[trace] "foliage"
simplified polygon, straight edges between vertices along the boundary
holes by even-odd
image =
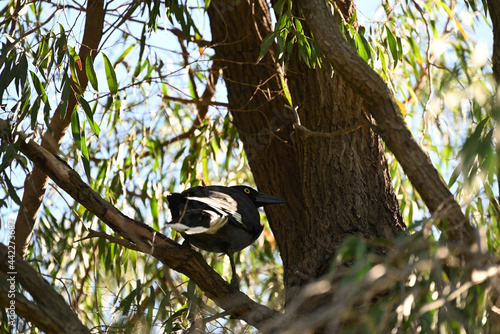
[[[389,332],[402,333],[432,333],[436,332],[445,333],[495,333],[500,329],[494,304],[499,292],[495,287],[498,283],[497,275],[499,267],[499,259],[492,260],[486,247],[467,252],[469,263],[461,274],[457,274],[459,259],[449,250],[431,237],[431,223],[421,226],[422,230],[395,240],[394,251],[386,257],[378,256],[375,251],[381,244],[354,237],[347,238],[340,248],[332,267],[332,275],[315,284],[326,285],[329,289],[322,287],[321,292],[327,295],[332,294],[331,303],[326,303],[315,312],[317,326],[327,326],[328,332],[385,333]],[[289,309],[287,316],[296,332],[303,332],[310,328],[310,323],[295,313],[297,309]],[[303,302],[307,297],[305,292],[299,299]],[[486,246],[485,234],[482,240]]]
[[[95,58],[87,57],[84,64],[78,55],[85,17],[84,1],[65,6],[47,1],[31,2],[21,6],[12,0],[0,7],[2,42],[0,56],[0,105],[3,119],[11,119],[13,127],[37,139],[49,129],[51,117],[72,112],[70,136],[65,138],[58,155],[85,176],[94,189],[129,215],[178,240],[180,236],[165,229],[164,222],[168,220],[166,194],[200,184],[220,184],[253,183],[241,142],[227,109],[223,84],[219,84],[206,115],[202,115],[202,93],[210,74],[213,52],[206,41],[211,37],[207,27],[194,25],[205,15],[203,3],[168,1],[166,7],[159,1],[133,2],[107,5],[103,44]],[[492,76],[484,41],[477,42],[487,20],[484,2],[383,1],[376,20],[366,18],[360,10],[349,20],[341,20],[342,31],[361,56],[391,87],[410,127],[464,207],[467,217],[485,232],[481,239],[488,248],[470,254],[474,259],[463,276],[448,272],[443,263],[453,258],[437,240],[440,231],[394,159],[389,153],[391,175],[406,223],[413,226],[409,236],[398,241],[395,253],[385,260],[364,254],[371,247],[363,241],[348,240],[338,254],[339,264],[348,260],[354,264],[337,289],[347,293],[344,305],[360,307],[353,295],[362,292],[375,269],[398,274],[395,296],[372,304],[359,323],[348,329],[368,332],[373,324],[402,332],[431,331],[455,332],[480,330],[493,315],[491,301],[496,296],[489,277],[480,281],[473,275],[499,266],[497,256],[499,249],[498,156],[499,148],[495,135],[498,113]],[[109,232],[95,217],[56,188],[49,187],[27,257],[77,311],[84,324],[98,332],[112,328],[126,332],[167,332],[197,328],[207,332],[252,331],[245,323],[229,319],[184,276],[159,265],[152,258],[99,238],[84,239],[91,229]],[[274,240],[267,227],[263,236],[236,259],[239,270],[244,271],[243,290],[258,302],[281,310],[284,290],[280,279],[281,264]],[[275,31],[262,40],[261,57],[271,48],[277,48],[276,61],[286,66],[296,47],[298,57],[312,67],[325,65],[318,47],[291,0],[279,0],[274,6],[276,17]],[[13,146],[2,143],[0,171],[3,195],[0,200],[3,242],[9,241],[4,226],[18,213],[24,178],[34,167]],[[231,272],[227,261],[206,252],[206,261],[225,277]],[[15,330],[37,332],[20,318]],[[79,73],[85,72],[91,85],[84,90]],[[74,110],[66,111],[71,94],[78,100]],[[357,312],[343,315],[349,320]]]

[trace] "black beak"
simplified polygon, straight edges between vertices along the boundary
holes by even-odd
[[[281,204],[286,203],[286,201],[280,198],[270,195],[264,193],[260,193],[256,196],[255,201],[256,205],[257,203],[257,207],[274,204]]]

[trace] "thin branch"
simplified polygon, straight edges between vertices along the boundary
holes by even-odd
[[[52,20],[55,15],[61,10],[57,9],[52,13],[49,16],[46,20],[42,22],[37,24],[36,26],[29,30],[21,34],[18,38],[7,44],[7,52],[3,52],[4,58],[8,53],[9,51],[16,47],[17,44],[27,36],[35,32],[39,31],[41,27],[42,27]],[[0,64],[3,63],[3,59],[0,59]]]
[[[181,54],[183,58],[185,68],[187,69],[190,83],[191,83],[192,89],[193,94],[195,99],[198,100],[199,96],[195,79],[194,71],[189,60],[189,53],[184,43],[184,39],[178,38],[179,44],[182,50]]]
[[[228,104],[210,102],[215,94],[215,88],[217,84],[220,74],[220,67],[214,64],[210,71],[205,89],[199,101],[203,103],[198,104],[198,113],[189,130],[181,134],[167,140],[161,143],[163,147],[167,146],[174,142],[189,138],[193,135],[197,128],[202,124],[205,119],[208,112],[208,105],[218,105],[228,107]],[[169,97],[169,99],[176,101],[183,100],[178,98],[173,99]]]
[[[18,132],[12,133],[10,124],[6,121],[0,119],[0,139],[8,143],[12,143],[13,138],[17,138],[16,147],[59,186],[78,202],[126,240],[136,246],[139,251],[150,254],[165,265],[189,277],[199,286],[201,290],[219,306],[229,312],[232,317],[242,319],[258,329],[263,330],[267,321],[280,316],[280,313],[254,301],[241,291],[234,290],[214,269],[210,267],[199,253],[189,247],[183,247],[144,223],[132,219],[126,216],[110,203],[106,201],[96,192],[87,185],[75,171],[61,159],[40,146],[32,140],[28,140],[25,134]]]
[[[365,125],[373,125],[369,121],[363,118],[358,122],[352,126],[345,129],[340,130],[326,133],[324,132],[313,131],[301,125],[299,116],[297,111],[298,107],[293,108],[285,104],[285,108],[292,110],[295,116],[295,122],[294,127],[301,130],[304,134],[304,138],[313,137],[311,136],[318,137],[331,138],[348,134],[360,128]]]
[[[92,229],[87,230],[89,233],[84,237],[74,241],[76,242],[74,243],[83,241],[94,238],[102,238],[107,240],[111,242],[132,250],[142,252],[143,250],[142,248],[138,247],[129,241],[112,236],[103,232],[96,231]]]
[[[193,99],[188,99],[177,97],[162,94],[161,97],[164,99],[179,102],[186,104],[193,104],[201,106],[215,106],[224,107],[228,108],[229,107],[228,103],[212,101],[206,100],[202,98],[197,100]]]
[[[430,30],[430,26],[425,17],[425,13],[416,1],[413,1],[415,7],[420,13],[426,29],[427,39],[428,39],[427,44],[426,52],[427,68],[426,66],[427,74],[427,79],[428,83],[429,95],[427,100],[424,106],[424,109],[422,113],[423,121],[422,138],[421,136],[420,144],[422,144],[424,139],[427,126],[427,122],[425,118],[425,114],[429,112],[429,107],[432,99],[433,91],[432,65],[431,52],[431,48],[432,36]]]

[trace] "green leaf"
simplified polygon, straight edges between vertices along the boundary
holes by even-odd
[[[70,95],[70,91],[71,85],[70,80],[71,80],[68,76],[64,76],[62,84],[63,86],[61,96],[61,100],[60,105],[59,107],[62,120],[65,116],[67,112],[67,108]]]
[[[26,82],[28,70],[28,63],[27,59],[26,54],[23,54],[20,58],[16,70],[15,80],[16,84],[16,91],[18,95],[20,93],[19,90],[25,87],[26,86]]]
[[[60,32],[60,36],[57,40],[55,44],[55,51],[57,55],[56,63],[58,67],[59,66],[60,66],[66,54],[66,50],[68,49],[66,34],[64,28],[61,24],[59,24]]]
[[[387,39],[389,46],[389,48],[393,57],[394,62],[394,66],[396,66],[399,58],[397,42],[394,36],[390,30],[388,26],[386,26]]]
[[[85,139],[85,134],[84,127],[80,130],[80,123],[78,113],[79,112],[75,109],[72,114],[71,120],[71,124],[72,132],[77,149],[82,153],[82,160],[84,167],[85,172],[89,180],[91,180],[90,169],[88,150]]]
[[[89,157],[88,148],[86,143],[85,134],[85,126],[82,127],[81,140],[81,146],[82,160],[84,167],[85,172],[88,179],[90,182],[91,178],[90,168]],[[76,110],[74,113],[77,114]]]
[[[136,45],[137,44],[133,44],[129,46],[115,62],[115,65],[118,64],[124,60],[125,58],[129,53]]]
[[[31,124],[33,130],[35,127],[39,109],[41,104],[41,97],[37,97],[33,103],[30,110],[31,120]]]
[[[74,140],[75,143],[78,149],[82,148],[81,147],[81,142],[80,125],[79,118],[77,110],[74,110],[72,114],[71,121],[71,127]]]
[[[78,98],[79,102],[83,109],[85,113],[90,126],[93,132],[96,136],[99,136],[100,132],[100,128],[93,118],[93,113],[88,103],[83,97],[79,95]]]
[[[260,48],[259,61],[266,55],[271,45],[272,45],[277,34],[275,31],[264,38],[261,44]]]
[[[293,106],[293,103],[291,95],[287,85],[284,79],[283,75],[280,75],[281,86],[282,86],[284,94],[290,106]]]
[[[368,54],[365,48],[365,46],[362,39],[362,36],[358,34],[356,34],[355,37],[355,42],[358,53],[365,62],[368,62],[369,58]]]
[[[150,209],[153,220],[153,228],[157,230],[159,230],[159,221],[158,206],[156,192],[153,188],[152,192]]]
[[[290,0],[278,0],[273,6],[274,11],[278,14],[282,14],[284,4]]]
[[[203,145],[201,152],[202,157],[202,161],[203,177],[205,181],[205,182],[209,183],[210,180],[209,175],[208,164],[208,160],[206,146],[207,145]]]
[[[75,61],[78,66],[79,70],[82,70],[82,64],[81,59],[74,48],[72,46],[68,46],[70,53],[74,61]]]
[[[299,19],[295,18],[295,26],[296,32],[303,35],[304,34],[302,25]]]
[[[121,301],[120,305],[122,308],[123,309],[122,313],[125,317],[126,316],[128,315],[132,304],[135,298],[137,297],[138,293],[138,288],[136,288],[127,296]]]
[[[107,83],[109,89],[112,94],[116,94],[118,91],[118,86],[116,76],[116,74],[112,65],[108,57],[103,53],[102,53],[104,60],[105,70]]]
[[[36,74],[32,71],[30,71],[31,76],[33,84],[39,96],[41,96],[43,102],[46,103],[47,101],[47,96],[44,89],[43,85]]]
[[[10,181],[10,180],[5,172],[3,172],[3,179],[5,182],[6,183],[8,192],[10,196],[15,203],[20,206],[22,205],[21,199],[18,196],[15,188]]]
[[[91,55],[89,54],[86,58],[86,71],[87,77],[93,88],[97,91],[98,91],[98,83],[97,78],[92,59]]]

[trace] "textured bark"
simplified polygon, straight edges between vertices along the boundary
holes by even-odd
[[[500,83],[500,3],[495,0],[488,0],[487,3],[490,17],[492,22],[493,30],[493,38],[494,36],[493,47],[492,59],[493,67],[493,73],[497,84]]]
[[[219,306],[227,311],[232,317],[244,320],[264,332],[267,320],[280,318],[278,312],[256,302],[240,291],[236,291],[213,269],[206,263],[201,254],[189,247],[182,246],[173,241],[144,223],[132,219],[124,215],[110,203],[106,201],[83,181],[78,174],[59,158],[31,140],[26,140],[26,135],[20,134],[20,138],[16,144],[21,152],[53,180],[56,184],[73,198],[125,239],[119,242],[126,247],[149,254],[167,266],[187,276],[195,282],[205,294]],[[9,125],[6,121],[0,120],[0,139],[9,142],[14,136],[8,131]],[[7,258],[0,253],[0,271],[7,271]],[[43,292],[38,291],[36,296],[30,291],[35,299],[38,295],[43,301]]]
[[[381,136],[388,147],[395,155],[410,180],[423,199],[426,205],[434,216],[448,222],[449,226],[444,228],[443,232],[449,241],[458,244],[472,242],[476,232],[465,217],[446,184],[426,154],[414,139],[405,122],[392,94],[381,78],[362,59],[345,39],[330,13],[327,3],[322,0],[300,0],[299,3],[323,53],[330,62],[338,74],[345,80],[349,87],[362,97],[365,105],[376,121],[377,133]]]
[[[367,124],[343,135],[328,138],[307,134],[301,129],[294,130],[297,117],[285,105],[279,77],[280,69],[275,65],[272,51],[257,64],[262,39],[273,31],[266,1],[248,1],[234,2],[213,1],[208,11],[211,21],[211,27],[217,57],[222,60],[221,65],[228,92],[230,110],[244,144],[257,186],[263,191],[285,198],[289,205],[265,209],[283,260],[287,304],[291,301],[300,287],[324,274],[328,271],[334,253],[346,236],[357,235],[371,239],[377,237],[391,240],[405,228],[392,187],[380,141]],[[311,70],[292,57],[287,74],[288,85],[294,104],[299,106],[301,124],[310,130],[326,133],[351,127],[362,119],[362,100],[326,65],[320,70]],[[343,2],[345,13],[350,11],[349,2]]]
[[[22,206],[19,211],[16,221],[15,230],[15,238],[16,253],[22,255],[29,243],[29,239],[32,233],[35,223],[48,183],[49,178],[45,173],[35,166],[32,172],[27,177],[24,183],[24,191],[22,201]],[[85,69],[85,65],[86,57],[93,51],[92,57],[95,58],[97,49],[101,40],[104,21],[104,0],[89,0],[87,4],[87,13],[91,13],[91,15],[86,15],[85,29],[79,53],[83,70],[77,72],[80,88],[72,87],[73,91],[85,90],[88,84],[88,80]],[[52,153],[56,153],[65,135],[71,121],[72,112],[77,103],[76,94],[70,94],[64,118],[61,118],[61,113],[60,106],[56,109],[52,118],[48,129],[43,136],[41,145]]]
[[[500,79],[500,3],[495,0],[488,0],[487,3],[490,17],[492,22],[493,29],[493,35],[494,39],[493,42],[492,63],[493,75],[495,79],[496,83],[496,94],[497,98],[495,102],[495,108],[493,113],[497,126],[500,124],[500,102],[498,98]],[[497,160],[497,164],[500,165],[500,143],[497,139],[496,146]],[[500,170],[497,170],[497,180],[500,180]],[[496,182],[498,183],[498,189],[500,192],[500,182]]]

